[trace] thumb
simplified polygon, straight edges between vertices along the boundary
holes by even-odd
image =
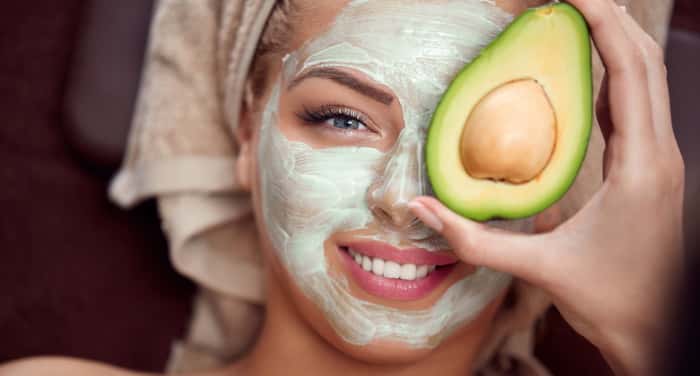
[[[543,281],[543,276],[548,275],[546,268],[548,264],[545,259],[548,253],[546,249],[551,249],[551,241],[549,234],[525,234],[506,231],[494,228],[466,219],[451,211],[434,198],[425,196],[414,199],[408,205],[412,212],[426,225],[439,233],[447,239],[456,255],[464,262],[479,266],[483,266],[510,274],[535,284]]]

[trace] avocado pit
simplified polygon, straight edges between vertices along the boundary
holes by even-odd
[[[555,114],[544,88],[533,79],[522,79],[503,84],[486,94],[475,106],[465,122],[461,138],[461,161],[466,172],[474,178],[502,181],[514,184],[521,184],[533,180],[544,170],[555,148],[557,135]]]

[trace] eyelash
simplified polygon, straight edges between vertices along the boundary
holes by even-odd
[[[337,127],[331,124],[327,124],[330,128],[336,129],[342,132],[349,132],[358,131],[362,132],[367,131],[372,131],[372,129],[367,125],[368,123],[366,116],[353,109],[338,105],[325,105],[315,109],[303,108],[303,112],[297,115],[300,119],[309,124],[321,125],[332,119],[344,119],[358,121],[366,129],[354,129]]]

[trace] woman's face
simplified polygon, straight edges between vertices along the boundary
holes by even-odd
[[[261,105],[264,110],[246,152],[250,153],[251,188],[263,246],[277,279],[308,323],[333,345],[358,357],[368,359],[415,359],[443,342],[447,337],[462,335],[487,324],[510,280],[508,275],[458,262],[446,242],[412,216],[406,205],[413,197],[431,193],[424,170],[422,147],[432,111],[452,78],[527,5],[525,1],[438,0],[434,1],[383,0],[379,1],[349,1],[300,2],[298,19],[307,21],[294,27],[296,45],[271,74],[276,77]],[[510,229],[529,230],[530,220],[497,223]]]

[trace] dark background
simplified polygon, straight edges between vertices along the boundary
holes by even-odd
[[[130,212],[123,211],[109,202],[106,196],[107,182],[119,162],[129,120],[134,92],[138,84],[139,65],[148,27],[150,0],[93,1],[62,0],[58,1],[4,1],[0,13],[0,361],[41,354],[60,354],[94,359],[142,370],[162,370],[170,350],[171,342],[182,335],[187,323],[194,287],[171,269],[153,202]],[[88,61],[85,49],[94,51],[96,61]],[[69,103],[82,99],[82,106]],[[76,121],[95,119],[91,124]]]
[[[3,3],[0,19],[0,362],[33,355],[56,354],[88,358],[136,369],[155,371],[162,370],[173,340],[184,335],[194,287],[172,270],[152,201],[128,213],[117,208],[106,199],[106,185],[120,162],[128,129],[150,14],[151,0],[108,1],[65,0]],[[687,213],[694,218],[700,177],[699,123],[700,108],[700,1],[678,0],[674,12],[668,57],[675,130],[687,163]],[[573,334],[553,310],[549,316],[548,332],[538,347],[538,353],[554,370],[577,369],[576,374],[603,374],[605,369],[595,351]]]

